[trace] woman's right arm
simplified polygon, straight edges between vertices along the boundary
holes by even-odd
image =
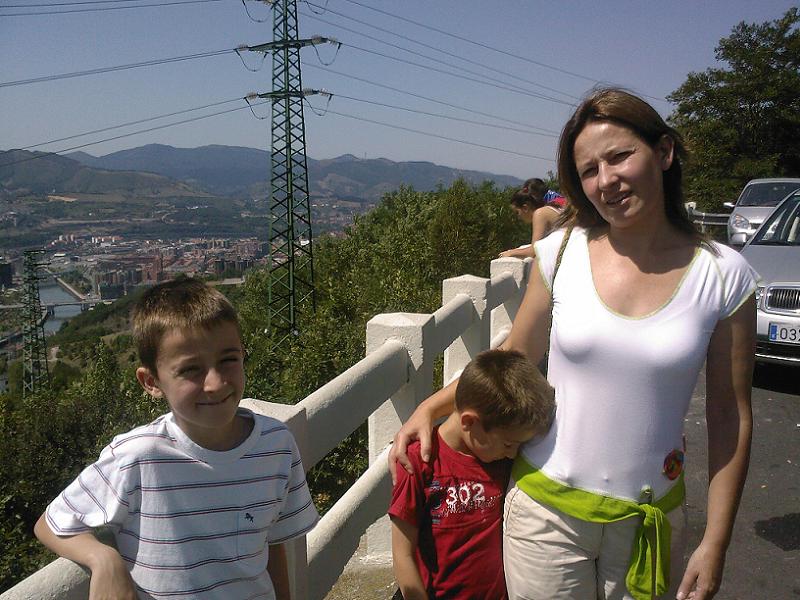
[[[406,452],[408,445],[415,440],[419,440],[421,457],[424,462],[428,462],[430,457],[431,437],[434,422],[438,419],[449,415],[454,409],[455,394],[458,378],[448,385],[431,395],[418,406],[394,437],[394,441],[389,453],[389,467],[393,484],[396,483],[396,469],[398,463],[410,473],[414,473]]]
[[[544,355],[547,348],[550,313],[550,293],[542,278],[537,265],[533,263],[526,292],[508,338],[500,348],[507,350],[514,349],[523,353],[536,365]],[[454,410],[455,392],[458,380],[453,380],[450,384],[433,394],[420,404],[394,437],[394,442],[389,453],[389,467],[393,483],[396,482],[397,462],[411,474],[413,470],[406,453],[407,446],[414,440],[419,440],[422,460],[428,462],[430,455],[431,437],[434,421],[449,414]]]
[[[500,347],[505,350],[516,350],[526,355],[533,364],[538,364],[547,350],[550,318],[550,292],[543,279],[537,263],[536,261],[531,266],[528,285],[522,302],[513,323],[509,336]]]

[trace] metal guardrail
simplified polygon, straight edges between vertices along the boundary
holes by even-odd
[[[729,214],[719,214],[690,211],[689,215],[693,222],[701,226],[707,225],[714,226],[726,226],[730,216]]]
[[[700,212],[695,209],[695,203],[686,203],[686,207],[689,218],[695,224],[700,226],[701,231],[705,232],[707,227],[725,227],[730,217],[730,214],[710,213]]]

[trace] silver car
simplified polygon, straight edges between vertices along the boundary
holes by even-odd
[[[735,204],[727,202],[725,206],[733,209],[727,224],[728,244],[736,246],[740,246],[750,239],[761,224],[768,217],[783,198],[800,187],[800,178],[772,178],[770,179],[753,179],[746,184]]]
[[[743,248],[741,253],[762,278],[756,294],[757,306],[757,336],[756,361],[800,366],[800,189],[783,201],[760,227],[750,242]]]

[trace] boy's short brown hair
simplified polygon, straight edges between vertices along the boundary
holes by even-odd
[[[456,409],[461,411],[469,407],[477,412],[486,431],[496,428],[505,428],[521,426],[549,427],[555,409],[554,390],[537,368],[522,353],[512,350],[495,350],[480,352],[464,369],[457,385],[455,396]]]
[[[144,367],[155,373],[157,369],[158,350],[162,339],[166,333],[174,329],[207,329],[224,322],[234,323],[239,330],[239,320],[235,309],[227,298],[216,289],[199,280],[190,278],[182,278],[159,284],[145,291],[136,303],[132,311],[132,323],[133,335],[140,362]]]

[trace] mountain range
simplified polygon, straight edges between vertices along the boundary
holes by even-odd
[[[73,159],[59,155],[19,150],[12,150],[5,152],[0,151],[0,196],[19,196],[64,193],[101,195],[111,193],[118,193],[148,197],[153,196],[165,196],[208,195],[194,189],[186,183],[151,172],[140,172],[131,170],[113,171],[88,167]]]
[[[81,152],[66,155],[84,166],[111,171],[129,171],[154,173],[216,195],[262,198],[266,195],[270,155],[267,151],[244,147],[213,145],[196,148],[177,148],[165,145],[152,144],[97,157]],[[434,189],[438,185],[448,186],[459,177],[474,183],[492,180],[500,187],[521,185],[521,181],[515,177],[484,172],[458,169],[421,161],[397,162],[386,159],[360,159],[351,153],[331,159],[321,160],[307,159],[310,191],[312,195],[367,202],[377,202],[383,194],[405,184],[422,191]]]

